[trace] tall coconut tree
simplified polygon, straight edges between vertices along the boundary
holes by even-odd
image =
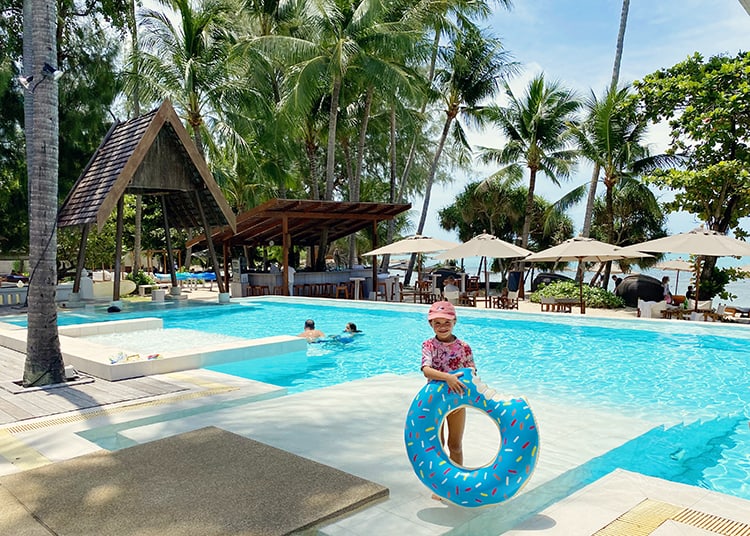
[[[191,134],[200,153],[205,156],[220,149],[215,145],[218,140],[239,150],[246,149],[247,140],[236,128],[242,121],[238,118],[228,119],[229,112],[244,109],[243,104],[249,101],[263,107],[267,104],[260,98],[247,75],[253,68],[237,54],[236,30],[241,27],[240,5],[233,0],[201,0],[196,3],[189,0],[161,0],[167,10],[145,9],[140,14],[141,35],[137,69],[131,67],[128,87],[132,89],[137,84],[142,98],[153,103],[169,97]],[[169,10],[173,10],[177,17],[172,16]]]
[[[624,44],[624,39],[628,17],[630,0],[623,0],[617,39],[616,44],[616,50],[610,86],[611,90],[617,88],[619,81],[620,68]],[[601,170],[598,164],[595,163],[592,173],[581,235],[587,238],[590,233],[593,210],[597,187]],[[583,266],[579,266],[580,271]]]
[[[581,104],[573,91],[565,87],[559,82],[547,82],[543,73],[531,80],[523,97],[519,98],[515,96],[509,84],[505,82],[505,92],[510,104],[504,107],[494,106],[486,111],[487,118],[508,138],[506,144],[501,149],[484,147],[481,151],[481,158],[486,163],[495,163],[504,166],[494,174],[499,178],[506,176],[522,176],[525,168],[529,170],[529,183],[523,230],[521,236],[521,244],[525,249],[528,244],[535,190],[538,173],[542,173],[559,186],[560,180],[569,177],[578,153],[573,147],[569,126]]]
[[[666,155],[650,155],[647,147],[644,142],[648,123],[636,112],[635,101],[628,86],[619,89],[610,87],[602,98],[598,98],[593,93],[586,102],[587,118],[579,125],[572,125],[571,130],[577,141],[582,155],[600,168],[604,174],[603,182],[605,186],[605,238],[608,243],[616,243],[614,197],[616,186],[622,181],[665,165],[676,163],[677,159]],[[609,265],[605,273],[605,286],[608,282]]]
[[[48,75],[44,66],[57,66],[56,49],[57,14],[56,3],[43,0],[26,0],[24,4],[24,66],[28,75],[34,78],[26,93],[27,160],[29,195],[29,259],[31,267],[28,294],[28,318],[27,351],[23,379],[24,387],[64,382],[64,368],[57,328],[57,312],[55,298],[57,282],[56,259],[57,243],[56,222],[58,202],[58,84],[56,77]]]
[[[436,72],[436,81],[443,104],[443,111],[445,118],[428,173],[424,190],[422,211],[416,232],[420,235],[424,229],[430,202],[431,192],[446,142],[450,134],[454,137],[458,144],[467,147],[464,129],[458,118],[470,124],[480,125],[483,107],[494,98],[499,88],[502,79],[515,71],[516,66],[497,38],[485,35],[474,26],[470,26],[462,33],[456,36],[440,53],[441,68]],[[413,254],[404,280],[408,283],[417,257]]]
[[[488,3],[482,0],[452,0],[445,2],[417,2],[414,11],[420,14],[416,17],[432,36],[433,40],[430,50],[430,56],[427,77],[427,84],[430,88],[434,81],[436,67],[441,44],[444,39],[452,40],[458,34],[475,26],[476,22],[484,20],[490,15],[492,11]],[[418,139],[416,134],[412,139],[406,162],[402,171],[399,192],[403,192],[415,159]],[[512,6],[512,0],[498,0],[497,4],[509,10]],[[429,102],[428,95],[424,95],[421,106],[420,114],[424,114]]]

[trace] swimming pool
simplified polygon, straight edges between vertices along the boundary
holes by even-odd
[[[459,309],[459,322],[454,332],[472,346],[481,378],[497,391],[554,401],[571,407],[588,406],[664,423],[664,429],[657,429],[594,463],[591,480],[617,467],[707,488],[750,499],[750,429],[748,425],[750,390],[750,330],[743,326],[595,318],[575,315],[553,316]],[[239,300],[228,305],[160,306],[117,313],[116,318],[162,316],[165,327],[199,330],[219,336],[258,337],[301,332],[305,318],[315,318],[317,327],[328,335],[340,333],[347,322],[355,322],[365,333],[351,343],[309,344],[308,351],[211,367],[218,371],[283,386],[293,393],[389,372],[401,374],[418,372],[422,340],[433,335],[426,321],[426,307],[336,301],[265,299]],[[112,315],[75,312],[60,314],[60,323],[67,324],[112,319]]]

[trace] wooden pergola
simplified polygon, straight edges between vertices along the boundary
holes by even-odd
[[[217,228],[236,229],[236,218],[211,174],[206,163],[167,99],[159,108],[137,118],[114,124],[78,179],[59,211],[58,227],[79,226],[83,229],[73,293],[79,292],[81,275],[84,266],[86,242],[90,228],[95,223],[100,231],[116,206],[117,212],[115,271],[118,275],[114,279],[113,300],[119,300],[122,247],[124,193],[159,197],[164,219],[166,249],[170,267],[172,287],[178,287],[174,265],[170,235],[170,227],[201,230]],[[213,243],[208,241],[208,249],[217,275],[219,266]],[[225,292],[223,281],[217,276],[219,292]]]
[[[283,254],[283,280],[288,281],[289,265],[289,251],[292,246],[314,247],[320,244],[321,237],[325,232],[329,242],[342,238],[368,227],[372,228],[377,243],[377,223],[392,219],[398,215],[411,209],[411,204],[374,203],[370,202],[350,202],[286,199],[272,199],[237,216],[236,228],[226,227],[213,233],[210,242],[223,244],[225,268],[225,277],[228,283],[228,260],[232,246],[248,246],[257,247],[269,245],[282,245]],[[201,235],[188,242],[189,246],[199,245],[206,241],[205,235]],[[373,265],[373,280],[377,280],[377,266]]]

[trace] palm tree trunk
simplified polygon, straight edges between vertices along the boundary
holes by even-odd
[[[630,0],[623,0],[621,15],[616,47],[616,51],[610,87],[612,90],[616,89],[618,82],[626,28],[629,10],[629,6]],[[598,163],[594,165],[591,179],[583,225],[581,235],[589,238],[594,203],[600,170]]]
[[[57,22],[56,3],[43,0],[26,0],[23,15],[33,13],[33,17],[24,18],[24,37],[30,37],[32,55],[24,59],[24,65],[31,66],[34,77],[40,79],[27,94],[31,99],[31,129],[27,134],[27,144],[30,148],[28,161],[29,207],[29,257],[31,268],[28,295],[27,355],[24,368],[23,383],[26,387],[64,382],[64,368],[57,327],[57,314],[55,296],[57,283],[56,260],[57,243],[56,224],[58,200],[58,82],[51,78],[44,78],[41,73],[44,63],[56,64],[56,32]],[[31,12],[25,10],[30,3]]]
[[[397,173],[396,132],[396,112],[395,105],[392,104],[390,108],[390,117],[389,121],[390,127],[389,135],[390,145],[389,149],[390,175],[390,194],[389,199],[391,203],[401,202],[396,196]],[[395,232],[395,223],[394,219],[389,219],[387,224],[386,239],[386,244],[391,243]],[[384,255],[381,260],[381,266],[384,270],[387,269],[390,263],[390,255]]]
[[[370,85],[367,89],[365,102],[357,147],[357,156],[355,168],[350,187],[349,197],[351,202],[360,202],[360,194],[361,178],[365,148],[367,131],[374,92],[374,86]],[[349,266],[355,265],[356,249],[356,237],[354,233],[349,236]]]
[[[449,111],[429,171],[425,187],[424,199],[419,223],[417,229],[417,235],[423,232],[429,207],[431,192],[439,161],[453,120],[456,116],[456,111]],[[405,284],[409,283],[416,260],[417,254],[412,254],[410,260],[405,276]]]
[[[412,168],[416,152],[417,138],[418,133],[415,132],[410,148],[401,178],[398,190],[398,195],[399,203],[405,189],[407,179]],[[427,87],[431,87],[434,79],[435,67],[439,48],[441,32],[436,30],[433,44],[431,54],[430,64],[427,81]],[[420,109],[420,116],[424,114],[428,102],[428,98],[426,95]],[[411,275],[408,271],[406,275]]]
[[[133,110],[133,117],[140,117],[140,93],[139,89],[140,79],[138,75],[140,74],[140,52],[136,19],[135,15],[136,9],[136,0],[134,0],[128,4],[127,19],[127,24],[131,39],[131,47],[134,60],[133,63],[136,75],[134,82],[133,91],[131,95],[131,103]],[[132,269],[135,275],[141,268],[141,248],[142,226],[143,208],[142,195],[136,195],[134,239]]]
[[[335,150],[336,142],[337,118],[340,92],[342,83],[341,76],[337,75],[335,78],[331,95],[331,102],[329,114],[329,124],[326,167],[326,175],[325,200],[332,200],[334,181]]]
[[[534,195],[537,170],[536,168],[530,168],[530,175],[525,212],[524,223],[522,233],[522,243],[520,247],[527,248],[534,203]]]
[[[630,0],[623,0],[620,22],[616,47],[616,52],[611,81],[611,89],[616,89],[619,79],[620,66],[623,49],[624,39],[628,17]]]

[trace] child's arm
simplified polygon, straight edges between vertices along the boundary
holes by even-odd
[[[427,379],[432,380],[443,381],[447,383],[450,391],[459,393],[459,394],[463,393],[465,386],[459,379],[463,374],[463,372],[461,372],[454,374],[442,372],[428,366],[424,366],[422,369],[423,374]]]

